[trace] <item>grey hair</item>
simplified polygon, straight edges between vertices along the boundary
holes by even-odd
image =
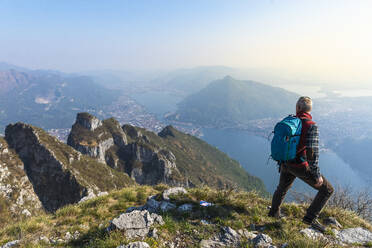
[[[312,99],[310,97],[306,96],[302,96],[298,99],[297,104],[297,105],[300,111],[308,112],[311,111],[312,107]]]

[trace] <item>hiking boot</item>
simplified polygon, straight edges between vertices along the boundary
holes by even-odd
[[[303,222],[306,224],[310,225],[311,227],[312,228],[322,233],[325,233],[326,231],[325,225],[324,227],[317,219],[315,219],[311,221],[309,219],[305,218],[304,217]]]
[[[285,219],[285,215],[284,215],[279,211],[275,213],[273,213],[270,211],[269,210],[268,216],[271,217],[279,219]]]

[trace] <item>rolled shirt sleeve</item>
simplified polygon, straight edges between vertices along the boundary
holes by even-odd
[[[320,172],[318,164],[319,160],[319,133],[318,128],[314,123],[308,130],[308,132],[306,138],[305,146],[308,148],[312,149],[313,154],[313,158],[307,158],[311,175],[315,178],[319,178],[320,176]]]

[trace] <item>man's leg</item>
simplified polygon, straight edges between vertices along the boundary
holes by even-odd
[[[332,186],[329,182],[329,181],[325,179],[323,175],[321,175],[323,178],[323,184],[319,187],[318,188],[314,186],[316,182],[312,177],[306,167],[301,168],[289,166],[288,171],[305,182],[312,187],[318,191],[317,195],[316,195],[307,211],[307,213],[304,219],[306,222],[310,223],[315,219],[317,218],[320,212],[325,205],[332,194],[334,190]]]
[[[304,218],[305,221],[310,223],[315,219],[317,218],[320,212],[323,208],[332,194],[333,194],[334,190],[332,186],[327,179],[322,176],[323,178],[323,184],[318,188],[316,188],[318,191],[317,195],[316,195],[311,204],[307,210],[307,212]],[[311,185],[312,182],[311,182],[307,184],[309,184],[315,188],[314,185],[315,184]]]
[[[269,216],[273,217],[277,217],[281,215],[279,210],[281,203],[282,203],[287,192],[292,185],[296,177],[294,175],[287,171],[286,166],[287,168],[287,165],[283,165],[282,164],[279,184],[273,196],[271,208],[269,212]]]

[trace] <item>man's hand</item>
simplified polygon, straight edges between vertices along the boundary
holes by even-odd
[[[321,186],[322,186],[323,182],[323,179],[321,175],[316,181],[316,184],[314,186],[317,188]]]

